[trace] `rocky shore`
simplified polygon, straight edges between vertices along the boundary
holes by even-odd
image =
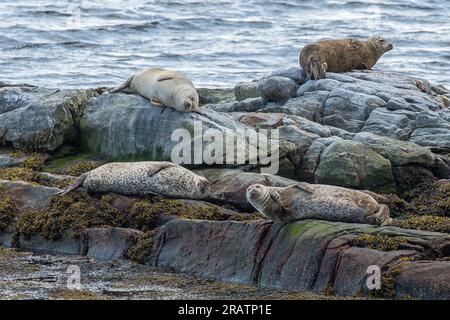
[[[256,287],[335,296],[410,299],[450,299],[450,182],[450,92],[423,79],[416,79],[401,74],[376,71],[354,71],[342,74],[327,73],[327,79],[307,82],[301,69],[289,69],[275,72],[267,77],[226,89],[199,89],[203,113],[180,113],[170,109],[160,110],[138,95],[106,93],[106,89],[60,90],[21,85],[1,85],[0,90],[0,245],[43,254],[74,255],[97,261],[136,262],[158,270],[167,269],[177,273]],[[191,168],[212,182],[209,197],[203,201],[154,197],[141,198],[114,194],[88,194],[82,190],[63,196],[54,195],[84,172],[111,161],[168,160],[175,142],[171,141],[172,131],[182,128],[192,132],[195,122],[201,122],[203,131],[213,128],[221,132],[231,129],[278,129],[280,133],[280,170],[278,175],[259,174],[257,166],[216,166],[198,165]],[[264,220],[246,200],[245,191],[251,184],[258,183],[271,186],[289,186],[297,181],[335,185],[365,191],[390,208],[395,226],[385,227],[314,220],[299,221],[283,225]],[[379,266],[382,272],[381,290],[370,290],[366,288],[367,268],[370,264]]]

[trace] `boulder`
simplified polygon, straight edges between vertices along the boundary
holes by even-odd
[[[223,134],[229,129],[235,130],[239,129],[244,130],[249,128],[236,121],[229,115],[204,108],[202,114],[178,112],[170,108],[162,109],[154,106],[146,99],[137,95],[119,93],[115,94],[104,93],[92,101],[86,108],[80,123],[82,145],[85,149],[109,159],[122,160],[170,160],[172,150],[180,141],[172,141],[172,134],[175,130],[184,129],[189,133],[191,138],[194,139],[194,128],[195,124],[201,125],[201,133],[211,128]]]
[[[90,98],[97,96],[96,90],[58,90],[26,86],[16,87],[10,86],[0,88],[0,139],[3,144],[9,144],[16,148],[47,151],[53,151],[64,143],[72,141],[76,139],[76,135],[75,118],[79,116]]]
[[[419,299],[432,300],[448,300],[450,297],[450,261],[442,261],[438,262],[434,261],[414,261],[412,262],[405,262],[402,266],[400,274],[396,278],[396,290],[399,298],[407,298],[411,296]]]
[[[250,98],[260,97],[260,94],[258,88],[258,81],[253,81],[251,82],[241,82],[237,84],[234,88],[234,92],[236,99],[236,100],[241,101]]]
[[[298,85],[295,81],[289,78],[277,76],[272,76],[261,80],[259,83],[258,89],[263,100],[264,101],[285,101],[295,96]]]
[[[8,198],[12,199],[20,211],[23,211],[27,209],[41,210],[48,206],[57,192],[61,191],[61,189],[43,186],[28,182],[16,181],[0,180],[0,200]]]
[[[358,142],[346,140],[337,140],[325,148],[321,154],[319,163],[315,172],[315,183],[335,185],[353,188],[384,192],[384,193],[395,192],[396,188],[390,161],[368,147]]]
[[[85,244],[87,243],[83,253],[87,256],[100,260],[116,260],[124,257],[124,255],[128,249],[132,246],[143,233],[142,231],[125,228],[92,228],[86,230],[83,234],[83,240]]]
[[[414,143],[377,135],[371,133],[361,132],[354,135],[354,140],[364,144],[380,154],[391,162],[391,164],[396,166],[409,164],[422,165],[426,167],[433,167],[436,160],[436,155],[427,148],[422,147]]]

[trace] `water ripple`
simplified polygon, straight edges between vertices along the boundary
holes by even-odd
[[[3,71],[0,80],[6,82],[25,82],[52,87],[85,87],[116,84],[138,70],[151,66],[177,69],[187,73],[198,86],[228,86],[240,81],[256,78],[274,70],[296,64],[299,51],[305,44],[327,38],[357,37],[365,38],[371,35],[386,35],[393,41],[395,49],[380,60],[376,68],[402,72],[429,79],[434,82],[450,86],[450,25],[448,17],[450,1],[432,0],[380,0],[358,1],[318,0],[314,1],[272,0],[261,1],[253,0],[207,0],[164,0],[112,0],[108,1],[66,0],[32,2],[5,0],[0,2],[0,65]]]

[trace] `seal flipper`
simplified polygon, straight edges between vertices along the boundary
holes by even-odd
[[[73,191],[80,187],[83,183],[87,176],[87,174],[85,173],[81,175],[80,175],[78,179],[72,184],[70,185],[66,188],[61,191],[57,192],[56,195],[65,195],[72,191]]]
[[[150,177],[168,168],[177,166],[177,165],[173,163],[167,162],[168,163],[163,163],[156,167],[152,169],[147,172],[147,176]]]
[[[124,90],[128,88],[130,88],[129,87],[135,76],[136,75],[133,75],[129,77],[126,82],[119,86],[119,87],[113,89],[108,93],[116,93]],[[128,92],[132,93],[131,91]]]
[[[314,190],[310,187],[307,185],[303,183],[297,183],[287,187],[293,187],[298,189],[302,191],[307,193],[312,194],[314,193]]]
[[[161,108],[165,108],[167,106],[159,100],[153,99],[154,98],[150,99],[150,101],[153,105]]]
[[[308,75],[311,80],[316,80],[323,79],[326,77],[327,63],[321,63],[320,59],[317,57],[310,57],[308,61],[308,65],[309,69]]]

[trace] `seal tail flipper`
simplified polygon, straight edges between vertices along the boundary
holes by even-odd
[[[321,63],[320,59],[316,57],[311,57],[308,62],[309,70],[311,71],[307,74],[311,80],[315,80],[324,79],[326,76],[327,64],[325,63]]]
[[[131,83],[135,76],[136,75],[133,75],[129,77],[126,82],[119,86],[119,87],[113,89],[108,93],[116,93],[121,91],[129,87]]]
[[[56,193],[56,195],[65,195],[72,191],[73,191],[80,187],[83,183],[87,176],[87,174],[83,174],[78,177],[78,178],[74,183],[70,185],[66,188]]]

